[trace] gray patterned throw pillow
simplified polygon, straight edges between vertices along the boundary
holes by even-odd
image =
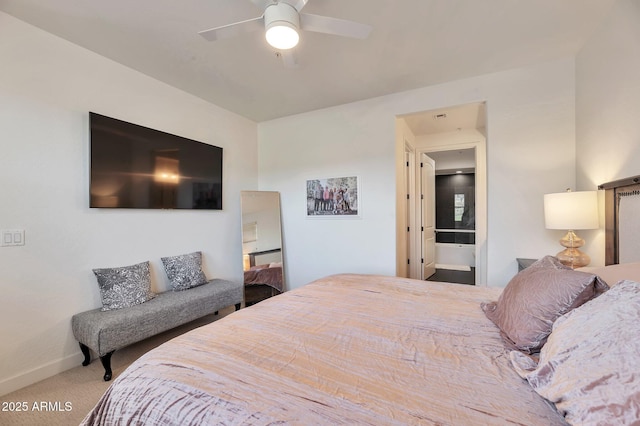
[[[181,291],[207,283],[207,279],[201,268],[202,262],[202,256],[200,251],[192,253],[169,257],[165,257],[161,258],[168,278],[174,291]]]
[[[114,310],[134,306],[145,302],[155,297],[155,295],[151,290],[149,262],[147,261],[134,265],[122,267],[93,269],[93,273],[96,275],[101,295],[103,307],[102,311]]]

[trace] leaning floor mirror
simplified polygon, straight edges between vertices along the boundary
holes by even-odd
[[[245,305],[250,306],[265,299],[282,293],[285,289],[281,225],[280,200],[280,193],[272,191],[241,191],[242,235]]]

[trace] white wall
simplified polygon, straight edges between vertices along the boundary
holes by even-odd
[[[538,257],[559,251],[558,236],[544,228],[542,199],[545,193],[556,192],[575,185],[574,60],[570,58],[524,68],[467,79],[261,123],[258,127],[260,189],[281,191],[285,258],[287,278],[292,288],[301,286],[312,280],[331,273],[348,272],[380,273],[394,275],[396,271],[395,208],[395,117],[399,115],[474,102],[487,101],[488,127],[487,147],[488,163],[488,281],[490,285],[504,286],[517,271],[516,257]],[[305,218],[305,181],[309,179],[358,174],[361,181],[360,220],[318,220]]]
[[[147,260],[152,261],[152,278],[155,289],[166,288],[167,282],[159,257],[199,250],[203,251],[205,272],[210,277],[242,280],[240,221],[240,190],[257,188],[257,129],[256,124],[28,25],[0,12],[0,229],[26,229],[26,246],[0,248],[0,328],[2,332],[0,350],[0,395],[79,364],[82,358],[70,327],[72,314],[100,306],[100,295],[91,268],[128,265]],[[88,110],[224,147],[224,211],[161,211],[88,209]]]
[[[595,190],[599,184],[640,174],[640,2],[631,0],[619,0],[601,27],[582,48],[576,59],[576,124],[577,146],[577,183],[581,190]],[[581,235],[587,242],[584,249],[591,257],[593,265],[604,265],[604,230],[596,231],[582,231]]]

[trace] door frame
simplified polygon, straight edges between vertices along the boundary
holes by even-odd
[[[406,272],[403,276],[414,277],[420,273],[420,266],[415,255],[416,249],[419,243],[414,232],[411,232],[411,227],[416,221],[416,200],[412,193],[413,189],[416,185],[415,156],[415,148],[405,140],[405,159],[406,163],[405,172],[405,190],[407,195],[406,202],[406,210],[405,214],[407,227],[406,232],[407,261]]]

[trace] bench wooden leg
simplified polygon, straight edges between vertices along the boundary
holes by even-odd
[[[111,357],[114,351],[112,351],[101,357],[100,358],[103,366],[105,370],[104,381],[110,381],[112,377],[111,362]]]
[[[111,356],[114,350],[99,358],[105,370],[105,373],[103,377],[104,381],[110,381],[112,377],[111,360]],[[90,350],[85,344],[79,343],[82,352],[85,358],[83,362],[82,361],[82,366],[86,366],[90,364],[91,361]]]
[[[81,343],[79,343],[79,345],[84,356],[84,359],[82,363],[82,366],[86,366],[90,364],[91,362],[91,358],[90,349],[85,345]]]

